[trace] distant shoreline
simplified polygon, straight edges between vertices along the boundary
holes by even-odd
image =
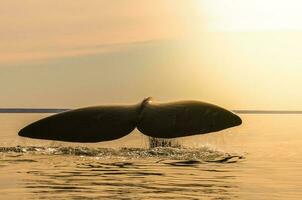
[[[0,113],[23,113],[58,113],[67,111],[72,109],[62,108],[0,108]],[[240,114],[302,114],[302,111],[286,110],[231,110],[235,113]]]
[[[302,111],[297,111],[281,110],[231,110],[234,112],[240,114],[302,114]]]
[[[0,108],[0,113],[58,113],[70,110],[71,109],[54,108]]]

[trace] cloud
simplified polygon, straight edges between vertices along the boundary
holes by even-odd
[[[131,0],[125,0],[117,2],[111,1],[100,1],[96,0],[88,1],[80,0],[76,2],[68,0],[60,1],[47,0],[43,1],[36,1],[30,0],[23,2],[12,0],[5,0],[0,2],[0,65],[5,65],[11,63],[29,62],[36,60],[50,59],[69,56],[85,55],[93,53],[99,53],[110,50],[114,47],[98,48],[91,48],[89,46],[106,45],[144,41],[176,38],[183,34],[185,26],[182,22],[184,12],[189,10],[182,1],[160,0],[153,1]],[[89,47],[84,49],[81,47]]]

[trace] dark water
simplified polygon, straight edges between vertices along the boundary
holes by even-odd
[[[183,138],[176,141],[185,148],[162,148],[148,149],[148,140],[136,132],[119,140],[109,142],[93,144],[75,144],[19,138],[16,134],[21,127],[30,122],[47,115],[43,114],[0,114],[0,126],[0,199],[173,199],[301,199],[302,195],[302,115],[242,115],[244,122],[243,126],[212,134]]]

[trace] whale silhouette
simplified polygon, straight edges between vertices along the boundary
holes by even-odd
[[[32,138],[73,142],[97,142],[114,140],[126,136],[136,128],[142,133],[150,137],[163,138],[174,138],[214,132],[243,124],[240,117],[225,109],[215,105],[198,101],[182,101],[167,103],[154,103],[150,96],[138,104],[133,105],[115,106],[100,106],[83,108],[67,111],[44,118],[29,125],[20,130],[18,134],[20,136]]]

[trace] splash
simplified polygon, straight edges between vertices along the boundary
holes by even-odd
[[[206,146],[198,148],[183,148],[169,147],[141,148],[126,148],[124,147],[119,149],[105,148],[76,147],[60,146],[41,147],[35,146],[17,146],[15,147],[0,147],[0,154],[11,153],[25,154],[40,155],[45,155],[86,156],[104,158],[112,158],[135,159],[139,159],[152,158],[159,159],[158,163],[164,160],[186,160],[183,162],[190,162],[194,161],[199,162],[236,162],[245,156],[233,153],[228,153],[210,148],[211,147]]]
[[[174,139],[167,139],[151,137],[148,137],[149,147],[149,148],[164,147],[180,148],[182,147],[180,143],[179,144],[178,140]]]

